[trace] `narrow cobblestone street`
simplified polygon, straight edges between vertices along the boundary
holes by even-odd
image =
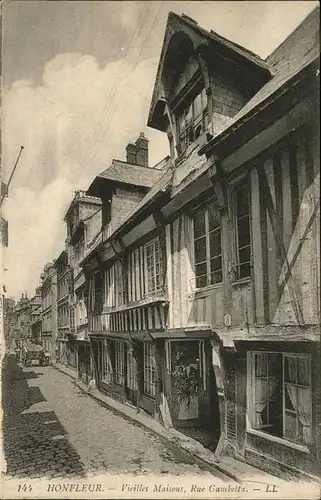
[[[3,368],[4,448],[8,476],[33,478],[45,476],[54,477],[83,476],[102,473],[167,474],[200,474],[210,476],[210,472],[203,470],[193,462],[192,457],[141,427],[115,414],[81,392],[71,378],[52,367],[33,367],[22,369],[12,356],[4,360]],[[223,474],[217,471],[216,478],[226,479]]]

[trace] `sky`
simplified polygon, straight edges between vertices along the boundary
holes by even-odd
[[[8,179],[21,145],[24,149],[3,208],[3,214],[9,221],[9,246],[3,255],[4,279],[8,296],[19,296],[23,293],[33,296],[45,263],[54,259],[63,250],[66,230],[63,218],[76,189],[87,189],[93,178],[107,167],[112,158],[125,159],[125,146],[143,131],[149,139],[151,166],[168,154],[167,135],[145,126],[169,10],[191,16],[204,28],[213,30],[265,58],[284,40],[317,5],[315,1],[137,1],[27,1],[3,0],[2,5],[3,30],[2,39],[2,152],[3,180]]]

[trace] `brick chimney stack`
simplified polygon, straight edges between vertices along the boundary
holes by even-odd
[[[136,161],[137,165],[148,167],[149,162],[148,151],[148,145],[149,141],[148,140],[145,136],[143,132],[141,132],[138,138],[135,143],[136,147]]]
[[[132,164],[136,164],[136,153],[137,155],[136,145],[132,143],[128,143],[128,144],[126,147],[126,160],[127,162]]]

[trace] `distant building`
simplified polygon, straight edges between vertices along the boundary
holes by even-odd
[[[94,196],[90,196],[83,191],[77,191],[68,209],[64,219],[67,227],[67,237],[66,242],[67,260],[69,271],[69,326],[66,330],[65,357],[68,366],[76,369],[79,363],[77,362],[79,351],[84,352],[89,364],[87,369],[91,371],[90,359],[88,345],[87,310],[88,286],[82,269],[79,264],[85,256],[92,244],[102,238],[101,227],[101,200]],[[64,257],[64,262],[66,265],[66,257]],[[63,297],[59,300],[64,301]]]
[[[57,337],[58,333],[57,318],[57,274],[53,263],[47,263],[44,268],[43,272],[41,275],[41,300],[42,306],[41,313],[42,325],[41,332],[42,343],[44,347],[50,353],[52,361],[55,361]]]
[[[18,344],[19,344],[25,340],[31,338],[31,317],[30,302],[28,298],[23,293],[20,298],[17,302],[14,309],[14,326],[15,338]]]
[[[57,278],[57,325],[58,329],[57,346],[57,360],[63,363],[67,362],[66,344],[70,334],[70,325],[69,302],[70,285],[71,275],[70,269],[68,265],[68,254],[66,250],[63,250],[55,261],[54,265],[56,270]]]

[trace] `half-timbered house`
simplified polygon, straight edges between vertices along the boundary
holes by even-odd
[[[97,383],[100,388],[147,411],[166,425],[173,426],[196,438],[219,454],[224,452],[276,473],[316,475],[321,461],[317,433],[320,426],[320,372],[318,366],[319,274],[318,121],[316,114],[318,67],[318,10],[314,12],[265,60],[212,32],[208,32],[186,15],[169,14],[147,125],[168,134],[171,155],[157,169],[148,169],[148,183],[144,184],[135,166],[116,162],[93,182],[88,192],[103,199],[103,239],[82,262],[89,284],[89,327]],[[124,195],[117,203],[120,185]],[[133,203],[132,192],[140,192]],[[135,144],[126,149],[135,153]]]
[[[320,412],[318,353],[319,349],[319,221],[317,216],[319,208],[318,121],[316,114],[319,46],[318,24],[319,13],[317,9],[265,61],[211,32],[207,32],[186,16],[169,15],[148,122],[150,126],[168,133],[175,165],[170,200],[160,211],[166,226],[168,308],[168,327],[165,333],[165,369],[164,388],[173,424],[200,439],[216,449],[217,454],[224,451],[273,472],[317,474],[320,464],[319,438]]]
[[[207,154],[208,180],[212,183],[221,222],[224,274],[220,310],[213,311],[213,305],[217,303],[217,292],[203,294],[205,317],[211,314],[213,329],[220,338],[224,351],[222,358],[225,371],[226,425],[226,445],[239,458],[278,474],[285,473],[291,476],[306,474],[317,475],[320,471],[320,339],[319,335],[320,313],[320,233],[319,210],[320,198],[318,93],[319,89],[319,9],[317,9],[266,59],[274,75],[234,118],[221,134],[211,139],[201,152]],[[194,230],[194,249],[197,260],[200,252]]]
[[[127,155],[126,162],[114,160],[110,166],[96,178],[88,190],[89,194],[102,197],[102,225],[103,241],[98,243],[83,261],[84,271],[89,281],[89,328],[93,357],[95,361],[96,379],[99,389],[146,410],[150,415],[155,413],[158,387],[156,383],[156,355],[155,342],[149,331],[164,331],[166,327],[167,300],[164,286],[165,258],[165,233],[157,230],[158,220],[154,219],[152,212],[147,215],[149,199],[152,203],[166,193],[161,188],[168,179],[168,157],[153,168],[148,167],[148,141],[141,133],[135,144],[129,144],[126,149]],[[136,217],[140,217],[140,223],[136,223]],[[144,155],[139,151],[142,147]]]

